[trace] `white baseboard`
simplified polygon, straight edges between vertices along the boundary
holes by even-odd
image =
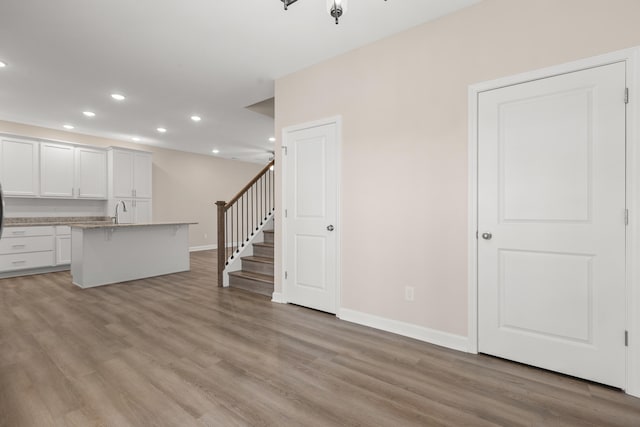
[[[217,244],[210,244],[212,245],[193,246],[189,248],[189,252],[193,252],[211,250],[216,250],[217,248]]]
[[[272,297],[272,302],[279,303],[286,303],[288,302],[284,299],[284,295],[282,293],[278,292],[273,292]]]
[[[426,342],[436,345],[464,352],[468,351],[467,337],[452,334],[412,324],[347,309],[340,309],[337,317],[342,320],[382,330]]]

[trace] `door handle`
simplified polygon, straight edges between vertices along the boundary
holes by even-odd
[[[333,225],[329,225],[328,227],[327,225],[327,229],[328,231],[332,231],[334,230],[334,226]]]
[[[492,234],[490,233],[484,232],[486,233],[482,233],[482,238],[486,240],[491,240],[492,238]]]

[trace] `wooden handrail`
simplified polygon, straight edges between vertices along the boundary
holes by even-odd
[[[251,238],[275,211],[274,196],[274,174],[271,170],[275,163],[273,159],[237,194],[229,202],[221,201],[216,201],[217,211],[217,274],[218,286],[223,287],[223,272],[228,262],[241,252],[242,248],[250,242]],[[227,255],[228,247],[231,247],[231,256],[228,260]],[[230,236],[226,235],[228,230]]]
[[[275,160],[271,160],[253,179],[228,202],[227,202],[225,206],[225,210],[227,210],[249,190],[275,163]]]

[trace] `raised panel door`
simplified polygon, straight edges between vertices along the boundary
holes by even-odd
[[[625,160],[625,64],[619,63],[515,85],[482,93],[479,100],[478,166],[478,273],[479,351],[618,387],[624,387],[625,377]]]
[[[0,151],[0,178],[5,196],[37,197],[39,194],[39,142],[27,141],[6,138],[1,140]]]
[[[82,147],[77,147],[75,152],[76,158],[76,178],[77,194],[79,198],[103,199],[107,199],[107,155],[105,151]]]
[[[73,198],[75,194],[74,177],[74,147],[69,145],[46,143],[44,142],[40,144],[41,159],[40,190],[40,196],[48,197]]]

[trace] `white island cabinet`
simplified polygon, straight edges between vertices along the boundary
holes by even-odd
[[[73,225],[71,235],[71,272],[73,283],[82,288],[86,288],[140,279],[190,270],[188,238],[188,227],[190,223],[182,223],[166,223],[102,225]]]

